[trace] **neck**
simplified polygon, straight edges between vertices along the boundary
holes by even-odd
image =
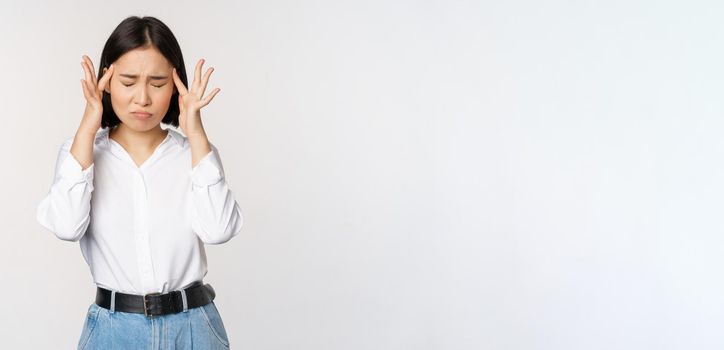
[[[166,138],[168,131],[161,128],[160,124],[150,130],[142,131],[133,130],[121,123],[109,131],[109,137],[122,145],[129,150],[152,150]]]

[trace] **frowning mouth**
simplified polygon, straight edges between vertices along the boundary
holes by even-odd
[[[151,115],[150,113],[142,112],[132,112],[132,113],[135,117],[144,119],[150,117]]]

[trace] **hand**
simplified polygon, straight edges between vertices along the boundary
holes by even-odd
[[[96,74],[89,56],[83,55],[81,64],[84,70],[85,79],[81,79],[81,84],[83,89],[83,93],[87,101],[84,115],[79,128],[93,134],[101,127],[101,122],[103,111],[102,98],[103,92],[111,77],[114,69],[113,64],[105,71],[99,81],[95,78]]]
[[[210,76],[214,69],[213,67],[209,68],[204,75],[203,80],[201,77],[201,70],[205,60],[201,58],[196,65],[194,79],[189,92],[177,74],[175,67],[173,70],[173,78],[176,86],[179,92],[179,108],[180,112],[179,119],[179,123],[182,130],[187,137],[193,137],[190,135],[203,134],[204,131],[200,116],[200,109],[208,104],[221,89],[216,87],[207,97],[203,98],[204,92],[207,86]]]

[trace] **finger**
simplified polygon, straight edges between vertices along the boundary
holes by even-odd
[[[84,71],[85,81],[88,83],[90,83],[94,81],[94,78],[90,72],[91,70],[88,66],[84,59],[81,63],[81,67],[82,66]]]
[[[90,93],[88,90],[84,79],[81,79],[80,81],[82,86],[84,97],[88,100],[90,100],[92,98]]]
[[[83,55],[84,62],[85,61],[86,61],[91,70],[91,74],[95,79],[96,75],[96,72],[95,72],[93,64],[89,57],[87,55]]]
[[[101,91],[105,90],[106,87],[110,86],[111,79],[113,79],[113,72],[117,71],[116,70],[116,68],[112,63],[105,72],[101,78],[101,80],[98,84]]]
[[[92,100],[100,100],[102,95],[99,96],[98,92],[95,90],[94,89],[94,85],[93,85],[89,82],[85,80],[84,79],[85,86],[89,96]]]
[[[94,91],[92,86],[88,81],[84,80],[83,79],[84,86],[84,90],[87,92],[87,96],[85,92],[84,95],[86,95],[87,100],[90,101],[100,100],[98,94]]]
[[[199,96],[203,96],[205,90],[207,86],[209,79],[210,76],[214,69],[213,67],[210,67],[205,74],[200,87],[199,88]]]
[[[187,89],[181,80],[177,73],[176,68],[174,68],[172,72],[174,82],[176,86],[179,91],[179,96],[182,96],[188,94],[188,90]]]
[[[197,92],[201,81],[201,73],[202,67],[204,63],[204,59],[200,59],[197,63],[195,68],[194,77],[194,81],[192,85],[192,92]],[[198,94],[196,94],[199,98],[204,95],[196,93]]]
[[[114,69],[114,67],[112,63],[107,70],[105,72],[101,78],[98,85],[98,89],[101,94],[103,90],[104,90],[112,76]]]
[[[84,61],[84,63],[87,68],[88,74],[90,77],[91,78],[86,80],[88,84],[94,88],[97,88],[97,80],[96,76],[92,73],[93,69],[91,65],[87,62]]]
[[[209,95],[202,100],[202,107],[208,105],[217,93],[220,92],[220,88],[215,88]]]

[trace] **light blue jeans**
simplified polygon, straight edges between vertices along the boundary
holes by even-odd
[[[223,322],[214,302],[206,305],[190,309],[179,313],[148,317],[143,314],[122,312],[106,309],[93,303],[89,306],[78,345],[78,349],[102,349],[106,350],[115,349],[121,350],[132,349],[144,350],[187,349],[207,349],[211,350],[220,349],[224,350],[229,349],[229,342]]]

